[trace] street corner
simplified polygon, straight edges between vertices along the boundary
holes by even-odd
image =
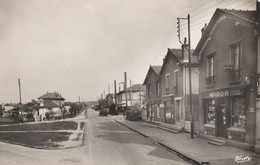
[[[68,139],[68,140],[56,143],[59,147],[56,149],[67,149],[72,148],[79,147],[83,145],[85,130],[86,123],[82,121],[77,121],[78,125],[77,130],[73,131],[70,131],[71,133]]]

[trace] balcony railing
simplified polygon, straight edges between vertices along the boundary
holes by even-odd
[[[170,93],[170,92],[169,88],[165,88],[165,95],[169,95]]]
[[[229,77],[231,81],[236,81],[241,79],[242,74],[241,70],[242,72],[242,69],[237,69],[239,70],[233,70],[229,71]]]
[[[206,83],[209,85],[211,85],[215,83],[215,76],[210,76],[212,77],[206,77]]]

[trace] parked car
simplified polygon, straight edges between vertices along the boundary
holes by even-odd
[[[100,110],[99,115],[100,116],[107,116],[108,113],[107,112],[104,108],[103,110]]]

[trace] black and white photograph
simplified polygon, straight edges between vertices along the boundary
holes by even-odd
[[[260,0],[254,0],[0,0],[0,161],[0,165],[260,165]]]

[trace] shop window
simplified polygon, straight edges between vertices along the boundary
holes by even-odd
[[[160,118],[160,109],[159,105],[156,104],[155,106],[156,112],[156,117],[159,118]]]
[[[234,98],[233,101],[232,119],[232,126],[234,127],[243,128],[243,129],[245,128],[246,108],[246,102],[245,98]]]
[[[147,117],[150,117],[151,115],[151,105],[148,105],[147,108]]]
[[[214,99],[209,99],[205,101],[206,103],[206,112],[205,116],[206,118],[205,123],[208,124],[215,125],[216,113],[216,103]]]

